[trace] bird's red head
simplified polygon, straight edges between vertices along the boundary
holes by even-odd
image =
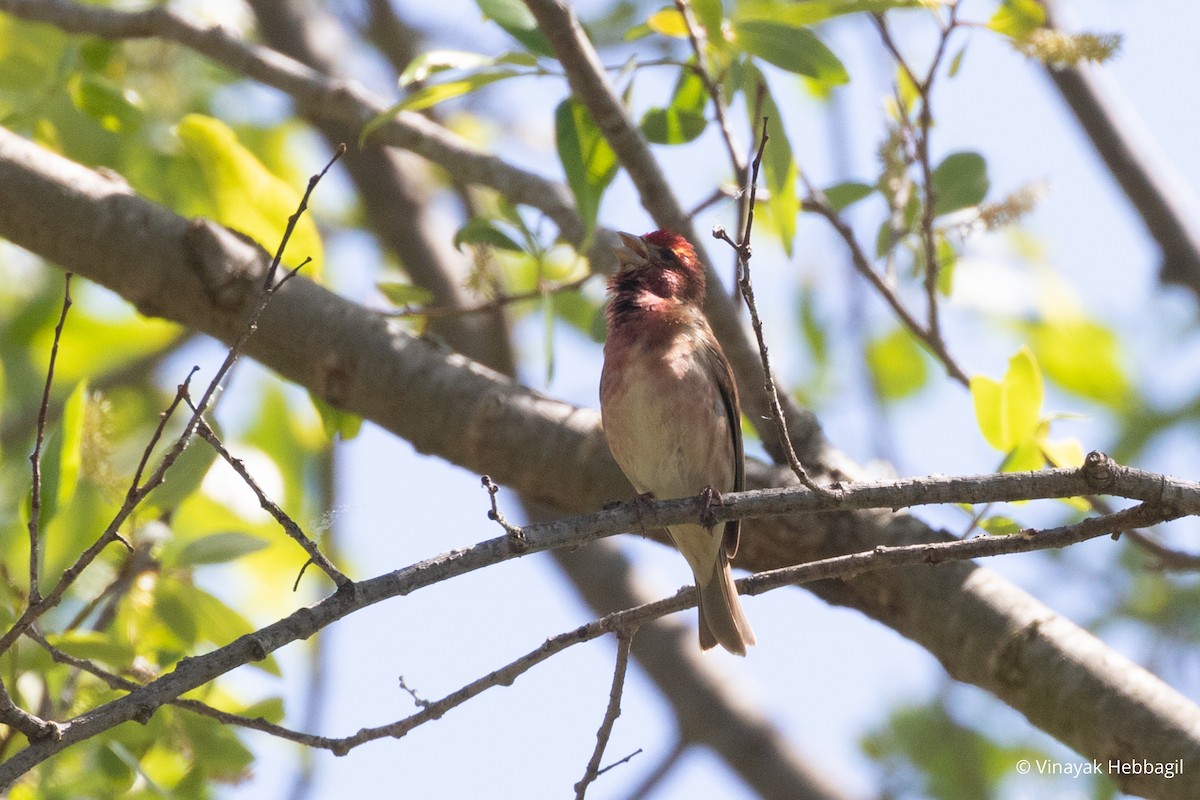
[[[644,305],[642,299],[656,304],[661,300],[699,305],[703,304],[706,288],[705,272],[690,242],[677,232],[662,228],[639,237],[624,233],[619,233],[623,246],[615,250],[621,269],[611,277],[609,288],[615,304]]]

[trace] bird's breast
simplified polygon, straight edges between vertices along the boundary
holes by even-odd
[[[734,454],[733,438],[719,385],[698,353],[702,339],[685,327],[671,336],[634,338],[611,336],[605,347],[605,360],[600,389],[603,426],[614,457],[638,492],[651,492],[660,499],[692,496],[708,485],[721,492],[733,490]]]

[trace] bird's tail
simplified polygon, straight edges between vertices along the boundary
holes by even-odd
[[[699,635],[701,648],[707,650],[719,644],[732,654],[746,656],[746,647],[755,643],[755,637],[743,610],[734,584],[728,559],[723,554],[715,560],[713,573],[706,582],[698,579],[699,603]]]

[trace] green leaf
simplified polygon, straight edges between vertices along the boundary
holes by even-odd
[[[74,495],[79,481],[82,458],[81,448],[85,435],[86,405],[88,401],[88,383],[82,380],[73,389],[64,406],[60,423],[43,445],[41,500],[42,508],[41,525],[53,518],[58,508],[67,504]]]
[[[495,22],[511,36],[533,53],[554,58],[554,53],[547,40],[538,27],[536,19],[521,0],[475,0],[485,17]]]
[[[967,44],[964,44],[955,54],[952,58],[949,65],[947,73],[948,77],[953,78],[960,72],[967,48]]]
[[[866,349],[865,358],[880,396],[884,401],[896,401],[916,394],[927,384],[928,369],[924,353],[907,329],[897,327],[890,332],[869,342]]]
[[[828,332],[829,326],[819,319],[817,305],[814,292],[807,289],[801,292],[800,300],[799,317],[801,332],[812,356],[812,360],[816,366],[823,368],[829,363],[829,337]]]
[[[690,5],[698,23],[704,28],[707,39],[711,42],[722,42],[723,38],[721,32],[724,13],[721,0],[692,0]]]
[[[126,644],[122,638],[95,631],[74,630],[59,634],[48,634],[47,639],[55,646],[72,656],[102,663],[119,670],[127,668],[133,661],[135,654]]]
[[[221,647],[254,630],[254,626],[238,612],[213,595],[190,583],[165,577],[158,582],[155,594],[155,607],[157,614],[170,630],[191,644],[206,643]],[[278,666],[273,657],[252,663],[271,674],[279,675]]]
[[[600,203],[604,192],[617,173],[618,162],[615,154],[593,120],[586,107],[568,97],[556,109],[556,138],[558,153],[569,185],[574,193],[580,216],[585,225],[586,237],[590,237],[596,226]]]
[[[746,63],[744,69],[744,93],[746,97],[757,97],[760,85],[765,89],[762,97],[761,112],[767,119],[768,140],[763,154],[762,175],[770,197],[768,207],[786,253],[791,256],[800,204],[796,188],[799,172],[788,136],[782,125],[782,116],[766,82],[760,71],[752,64]],[[750,125],[757,133],[762,127],[762,119],[750,119]]]
[[[527,75],[527,71],[507,68],[492,68],[471,73],[459,79],[428,85],[410,94],[403,100],[388,110],[385,119],[389,119],[402,110],[417,111],[426,109],[451,99],[465,95],[491,83],[513,77]]]
[[[211,718],[193,714],[180,714],[178,721],[193,753],[195,762],[202,768],[209,782],[233,783],[244,779],[254,760],[254,754],[239,737],[233,727]],[[164,798],[178,794],[162,794]]]
[[[1002,383],[980,375],[971,377],[970,388],[980,429],[988,443],[995,449],[1006,454],[1011,453],[1023,444],[1035,443],[1040,425],[1044,388],[1041,374],[1031,350],[1023,346],[1010,360]]]
[[[1005,0],[987,24],[992,30],[1015,39],[1022,39],[1045,24],[1045,9],[1038,0]]]
[[[1125,409],[1133,402],[1134,386],[1122,365],[1120,340],[1112,329],[1096,321],[1080,317],[1072,316],[1044,321],[1024,326],[1032,348],[1049,379],[1068,391],[1116,411]]]
[[[295,213],[301,198],[299,191],[269,171],[252,152],[239,142],[233,130],[222,121],[198,114],[189,114],[177,125],[176,132],[186,151],[199,167],[204,183],[200,207],[190,210],[190,214],[207,216],[252,238],[271,254],[277,250],[289,218]],[[286,263],[296,265],[306,258],[312,258],[304,273],[319,280],[323,262],[323,248],[316,225],[310,214],[305,214],[296,222],[285,258]]]
[[[896,85],[898,98],[901,105],[902,116],[907,116],[912,110],[920,95],[920,91],[914,82],[910,71],[899,65],[896,70]]]
[[[497,62],[494,57],[472,52],[453,50],[433,50],[418,55],[410,61],[398,78],[398,87],[405,88],[412,84],[426,81],[431,75],[450,70],[471,70],[493,65]]]
[[[361,417],[351,412],[336,407],[309,391],[309,396],[321,419],[325,435],[332,441],[336,436],[344,441],[349,441],[355,438],[361,430],[363,421]]]
[[[80,58],[86,70],[93,72],[101,72],[108,66],[121,51],[121,46],[119,42],[106,40],[98,38],[89,38],[82,42],[79,49]]]
[[[936,215],[942,215],[958,210],[979,205],[985,197],[989,187],[986,162],[982,156],[973,152],[962,152],[949,155],[934,169],[932,180],[935,200],[934,207]]]
[[[376,287],[393,305],[400,307],[425,306],[432,302],[433,294],[426,288],[412,284],[395,281],[381,281],[376,283]]]
[[[260,718],[273,723],[280,724],[284,718],[284,706],[283,699],[279,697],[270,697],[243,708],[239,713],[243,716],[253,719]]]
[[[98,531],[102,531],[111,520],[113,508],[110,498],[104,496],[102,489],[91,481],[80,481],[67,502],[59,504],[52,517],[43,517],[46,523],[42,529],[43,581],[54,579],[78,559],[80,553],[95,540]]]
[[[867,197],[875,191],[875,187],[869,184],[851,181],[843,182],[827,188],[822,192],[831,207],[836,211],[841,211]]]
[[[84,429],[88,388],[86,381],[81,381],[67,398],[59,424],[50,428],[46,434],[42,444],[40,471],[40,508],[39,521],[44,537],[47,524],[53,520],[61,507],[67,505],[74,495],[79,481],[82,458],[81,448],[85,433]],[[22,512],[22,520],[27,522],[32,497],[31,490],[26,496]]]
[[[128,311],[127,315],[114,314],[121,306],[107,308],[102,312],[94,313],[81,305],[73,307],[64,335],[64,345],[59,351],[55,377],[56,381],[70,382],[83,380],[91,376],[119,369],[135,360],[150,357],[163,351],[179,339],[183,329],[177,324],[164,320],[140,316],[129,306],[124,306]],[[35,335],[33,348],[48,354],[53,338],[53,330],[48,326]]]
[[[68,43],[67,35],[52,25],[26,23],[4,15],[0,20],[0,90],[19,92],[33,91],[45,86],[54,79]],[[0,113],[6,112],[7,108],[0,104]]]
[[[806,28],[769,19],[736,19],[732,22],[737,44],[747,52],[785,70],[809,77],[823,84],[838,85],[847,83],[850,78],[845,68],[835,55],[826,47],[814,33]]]
[[[187,567],[205,564],[225,563],[265,548],[270,544],[259,537],[239,532],[221,532],[202,537],[188,542],[181,551],[175,563],[176,567]]]
[[[1000,516],[988,516],[979,521],[979,525],[984,531],[990,535],[997,536],[1008,536],[1021,533],[1024,528],[1020,523],[1010,517]]]
[[[156,488],[149,497],[149,502],[159,509],[174,510],[197,491],[212,465],[217,455],[215,449],[206,441],[195,435],[167,472],[163,483]],[[219,426],[214,422],[209,422],[210,425],[220,437]],[[174,439],[167,439],[172,445]],[[160,450],[160,456],[167,451]]]
[[[740,0],[736,4],[735,17],[742,19],[769,19],[795,26],[810,26],[838,16],[854,13],[883,13],[893,9],[916,8],[926,5],[920,0],[806,0],[802,2],[785,2],[781,0]]]
[[[105,78],[92,74],[77,74],[68,82],[68,93],[75,108],[95,120],[106,130],[115,133],[133,133],[141,126],[143,114],[137,94],[131,90],[121,88]]]
[[[692,70],[685,68],[681,71],[669,106],[649,109],[643,116],[639,125],[649,141],[658,144],[680,144],[692,141],[702,134],[708,123],[704,113],[709,97],[702,80]]]
[[[474,244],[487,245],[502,250],[514,252],[523,252],[521,245],[499,228],[492,221],[478,217],[472,217],[456,232],[453,242],[456,248],[461,251],[463,244]]]
[[[957,265],[957,253],[944,234],[936,232],[936,251],[940,268],[937,284],[938,293],[947,298],[952,294],[954,277]]]
[[[578,290],[558,292],[554,294],[554,311],[557,317],[589,337],[593,336],[593,328],[597,313],[601,311],[602,305],[586,296]]]

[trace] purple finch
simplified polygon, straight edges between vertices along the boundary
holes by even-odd
[[[637,492],[665,499],[742,490],[744,486],[744,459],[738,397],[732,370],[702,311],[706,288],[705,272],[690,242],[673,231],[659,230],[640,237],[619,233],[624,246],[615,250],[621,269],[609,279],[608,330],[600,388],[600,402],[604,430],[614,458]],[[715,528],[693,523],[668,526],[670,537],[691,566],[699,594],[699,639],[703,650],[718,644],[740,656],[756,641],[738,599],[728,562],[738,547],[740,523],[734,519]]]

